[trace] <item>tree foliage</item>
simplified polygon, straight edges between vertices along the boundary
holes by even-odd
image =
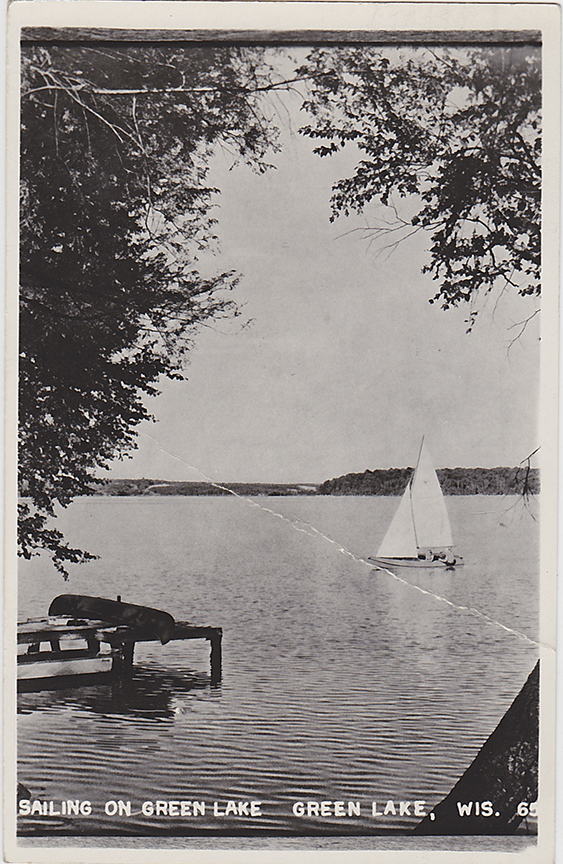
[[[22,498],[19,508],[20,553],[27,559],[45,547],[63,575],[66,562],[81,562],[92,556],[67,545],[60,531],[48,526],[56,508],[89,491],[98,469],[135,447],[135,429],[148,415],[145,397],[156,393],[160,376],[180,377],[197,328],[210,319],[238,312],[230,294],[238,275],[210,268],[207,252],[215,246],[214,190],[207,182],[210,159],[218,146],[263,172],[268,149],[276,147],[277,131],[262,98],[265,92],[304,87],[304,108],[311,120],[302,132],[321,143],[315,151],[322,156],[353,145],[362,155],[353,175],[334,184],[333,218],[381,202],[395,212],[395,222],[375,230],[392,244],[412,231],[429,230],[432,241],[427,269],[439,283],[436,297],[446,309],[500,284],[529,295],[539,293],[540,243],[540,69],[538,52],[530,48],[377,50],[368,46],[316,48],[285,79],[276,69],[275,50],[260,47],[106,43],[26,44],[22,48],[21,130],[19,475]],[[406,220],[394,209],[396,196],[408,198],[417,211]]]
[[[539,470],[531,468],[528,463],[515,467],[475,468],[446,468],[437,470],[437,474],[443,493],[447,495],[516,495],[526,498],[540,492],[540,483]],[[387,469],[366,470],[362,473],[351,473],[325,481],[318,487],[318,493],[328,495],[363,495],[396,496],[402,495],[413,472],[413,468],[391,468]]]
[[[540,155],[541,66],[539,50],[529,46],[451,49],[378,50],[364,46],[312,50],[298,74],[311,78],[311,93],[304,107],[313,119],[301,132],[322,142],[314,152],[323,157],[353,144],[362,154],[353,175],[336,182],[332,199],[333,217],[363,210],[373,202],[388,205],[395,216],[384,225],[375,226],[371,232],[390,247],[413,232],[424,229],[431,233],[430,259],[424,269],[439,283],[434,299],[447,309],[497,287],[513,289],[523,295],[540,293],[541,168]],[[408,198],[416,212],[408,218],[402,218],[395,206],[397,198]]]
[[[274,142],[275,132],[260,112],[255,97],[271,74],[260,49],[228,48],[179,49],[172,46],[35,46],[23,48],[21,119],[21,181],[19,463],[20,478],[19,537],[21,554],[28,559],[43,547],[50,549],[56,567],[65,574],[64,561],[85,561],[90,555],[67,546],[58,530],[46,527],[58,504],[64,506],[90,488],[94,470],[135,446],[135,426],[149,416],[142,397],[155,394],[160,376],[179,377],[196,328],[210,318],[237,313],[228,293],[236,283],[235,272],[213,272],[198,259],[214,244],[213,191],[206,183],[209,157],[218,145],[262,171],[266,151]]]

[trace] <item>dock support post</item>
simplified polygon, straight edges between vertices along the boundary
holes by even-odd
[[[130,672],[133,664],[133,660],[135,643],[134,641],[127,641],[120,644],[119,649],[119,653],[117,657],[115,657],[114,663],[119,674],[126,674]]]
[[[135,646],[135,642],[131,641],[132,642],[126,642],[123,646],[123,658],[124,664],[127,668],[131,668],[133,664],[134,650]]]
[[[216,633],[209,637],[210,645],[210,669],[211,681],[215,683],[220,682],[222,675],[222,631],[218,628]]]

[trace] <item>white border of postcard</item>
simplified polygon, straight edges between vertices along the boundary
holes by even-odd
[[[4,857],[9,862],[196,862],[200,864],[232,864],[325,861],[352,864],[455,862],[550,864],[554,859],[555,804],[555,674],[557,526],[557,418],[558,386],[560,99],[560,6],[546,3],[493,3],[309,2],[187,2],[86,0],[17,0],[9,6],[7,114],[8,119],[7,226],[6,428],[5,626],[4,725]],[[542,485],[541,502],[540,615],[541,701],[539,827],[538,844],[521,852],[467,851],[471,838],[430,838],[432,846],[422,838],[364,838],[374,846],[360,850],[299,848],[289,852],[291,840],[255,838],[243,848],[235,848],[235,838],[223,838],[214,845],[213,838],[182,848],[182,838],[69,838],[68,845],[54,838],[43,845],[17,845],[15,830],[15,692],[16,550],[15,546],[17,335],[17,225],[18,173],[13,169],[18,159],[19,75],[19,40],[21,27],[87,27],[137,29],[282,31],[295,30],[390,31],[541,30],[543,38],[545,133],[544,190],[544,290],[542,332],[540,428]]]

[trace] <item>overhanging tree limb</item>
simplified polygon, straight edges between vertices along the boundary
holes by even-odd
[[[269,72],[262,50],[224,49],[203,52],[144,46],[125,52],[106,48],[102,55],[86,46],[34,46],[22,48],[20,394],[20,491],[24,497],[19,510],[20,553],[26,558],[48,549],[56,568],[65,574],[65,563],[89,560],[90,554],[69,547],[59,531],[47,525],[58,504],[66,507],[75,496],[89,492],[97,469],[135,447],[135,427],[150,416],[142,397],[156,394],[159,377],[179,378],[198,326],[207,320],[238,312],[228,293],[237,283],[232,270],[206,278],[199,272],[198,253],[214,244],[214,221],[209,212],[214,191],[205,182],[212,149],[224,141],[257,170],[263,170],[264,153],[275,144],[275,130],[246,91],[250,85],[266,85]],[[168,78],[173,74],[193,86],[171,87]]]
[[[424,48],[387,52],[364,47],[315,48],[297,73],[310,76],[313,83],[305,107],[313,121],[300,130],[312,139],[327,141],[314,152],[326,158],[351,143],[370,158],[359,160],[353,175],[333,184],[332,218],[362,211],[372,203],[389,204],[391,194],[407,197],[417,196],[422,203],[411,222],[431,232],[430,261],[424,268],[439,284],[434,299],[445,308],[462,303],[506,281],[523,295],[540,293],[541,167],[541,64],[538,46],[452,49]],[[471,224],[482,227],[484,236],[470,230]]]

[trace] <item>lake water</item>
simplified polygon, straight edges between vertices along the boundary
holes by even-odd
[[[100,560],[73,569],[67,584],[41,558],[21,564],[19,619],[45,615],[54,595],[70,592],[112,597],[165,609],[177,619],[223,627],[223,680],[218,686],[209,683],[207,642],[138,645],[132,682],[27,694],[18,696],[18,778],[37,799],[91,801],[90,816],[22,818],[20,829],[34,833],[170,833],[264,831],[296,836],[317,830],[327,834],[371,834],[409,830],[420,820],[412,814],[372,816],[372,802],[424,800],[428,811],[448,793],[516,696],[537,659],[537,647],[518,634],[538,639],[538,567],[537,524],[518,499],[479,496],[447,498],[455,540],[467,563],[454,571],[402,571],[400,581],[360,560],[375,552],[399,499],[371,497],[266,497],[244,500],[233,497],[145,497],[78,499],[59,520],[71,543],[101,554]],[[303,818],[292,813],[296,801],[342,801],[360,806],[360,814]],[[142,815],[143,801],[193,800],[206,803],[204,816]],[[224,813],[228,800],[260,802],[260,817]],[[105,815],[106,801],[130,802],[131,815]]]

